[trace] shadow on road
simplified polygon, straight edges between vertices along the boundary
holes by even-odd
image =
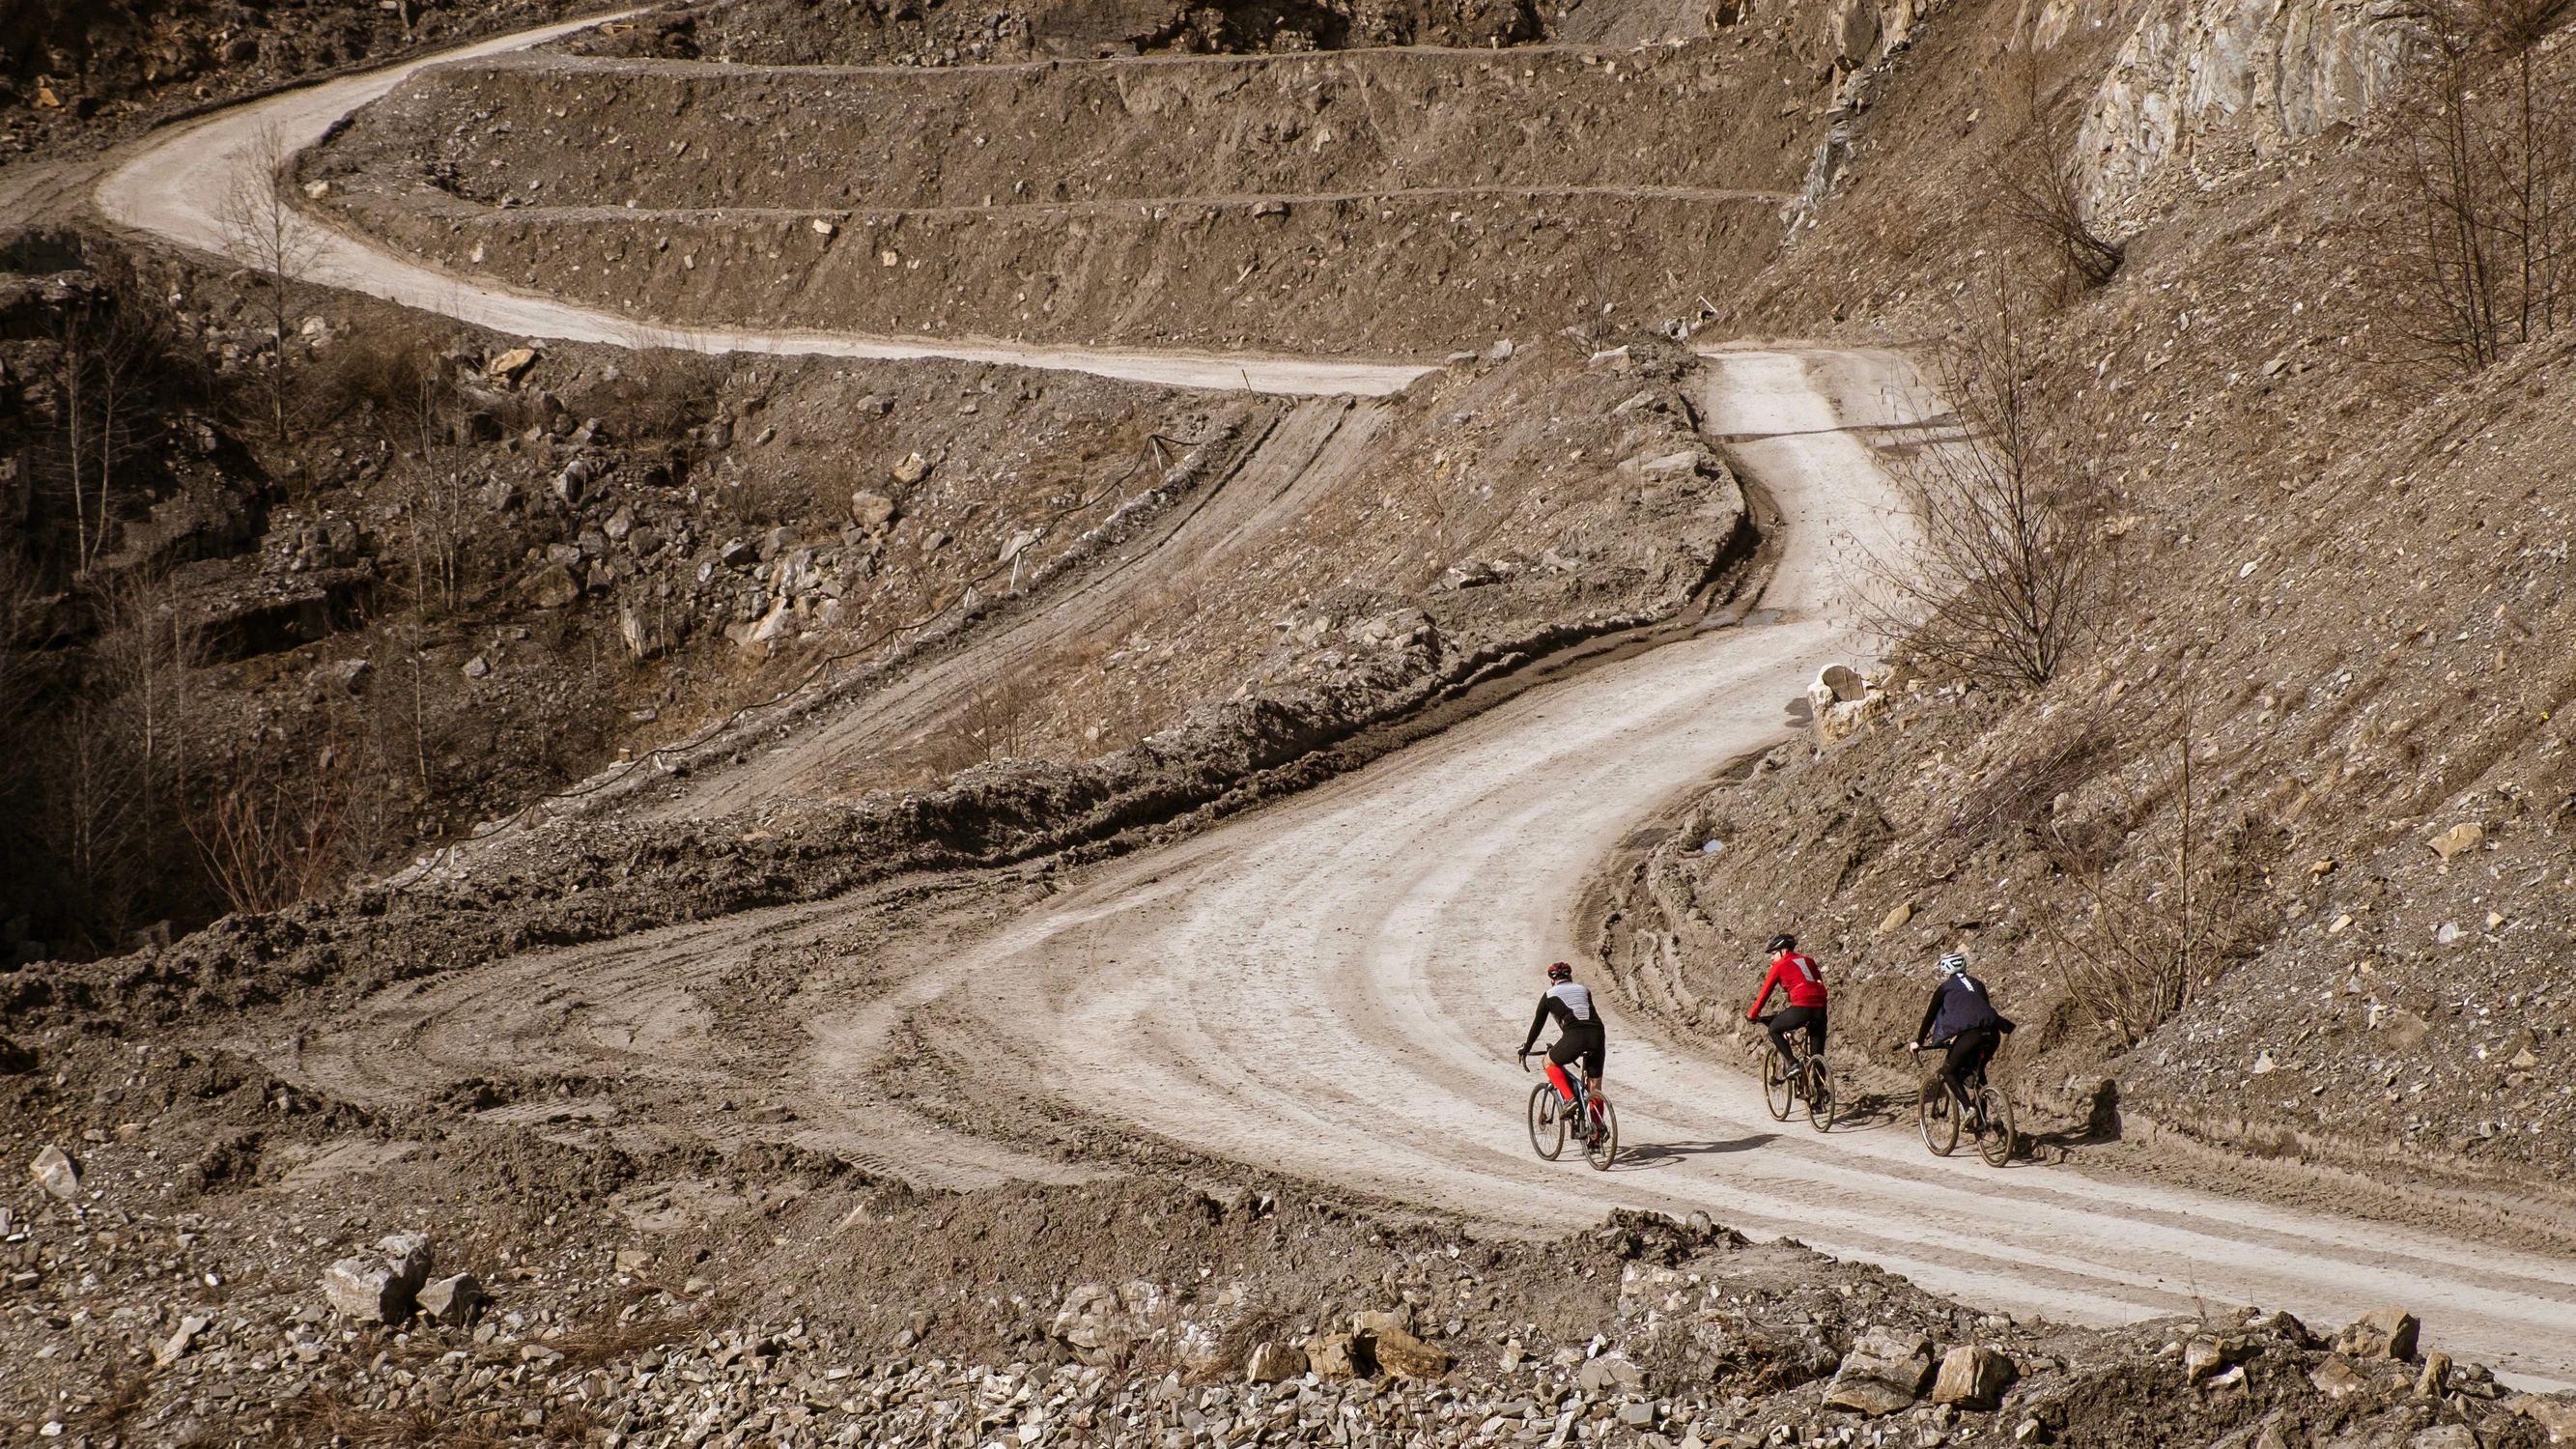
[[[1735,1139],[1692,1142],[1622,1145],[1615,1168],[1650,1167],[1675,1163],[1687,1157],[1756,1150],[1779,1139],[1779,1133],[1759,1133]]]

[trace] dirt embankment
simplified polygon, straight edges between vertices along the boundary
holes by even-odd
[[[1629,1213],[1551,1241],[1497,1239],[1461,1222],[1171,1153],[1163,1168],[962,1193],[917,1190],[781,1142],[791,1111],[747,1110],[738,1142],[673,1149],[628,1144],[616,1082],[512,1077],[467,1081],[416,1105],[373,1115],[277,1080],[237,1057],[63,1035],[0,1078],[16,1155],[70,1145],[3,1196],[0,1434],[15,1442],[283,1443],[944,1444],[1001,1431],[1025,1443],[1136,1444],[1277,1434],[1289,1442],[1596,1442],[1611,1444],[2372,1444],[2535,1449],[2576,1415],[2566,1396],[2518,1396],[2442,1351],[2442,1324],[2391,1310],[2328,1341],[2284,1313],[2159,1320],[2105,1332],[1975,1313],[1871,1267],[1838,1263],[1790,1242],[1756,1246],[1720,1225]],[[387,1290],[370,1277],[394,1234],[420,1234]]]
[[[2380,130],[2329,131],[2181,195],[2133,237],[2107,286],[2055,286],[2044,252],[1991,204],[1998,151],[2014,142],[1975,75],[2016,32],[2003,10],[1939,28],[1890,70],[1854,141],[1856,161],[1812,234],[1742,302],[1740,325],[1875,335],[1960,324],[1947,302],[1972,285],[1939,269],[1963,247],[2011,250],[2045,445],[2086,456],[2112,558],[2081,646],[2046,685],[1971,687],[1933,660],[1915,660],[1874,727],[1816,758],[1802,745],[1710,796],[1629,889],[1604,949],[1679,977],[1689,1000],[1740,1009],[1768,933],[1794,929],[1835,974],[1850,1050],[1903,1081],[1886,1046],[1912,1033],[1937,951],[1965,946],[2023,1025],[2005,1068],[2035,1096],[2081,1116],[2108,1078],[2129,1110],[2257,1155],[2551,1183],[2576,1155],[2576,1114],[2563,1069],[2576,1013],[2562,966],[2576,940],[2576,890],[2566,870],[2576,603],[2561,466],[2576,444],[2563,398],[2576,384],[2576,355],[2564,338],[2526,346],[2474,380],[2446,379],[2410,331],[2419,311],[2399,263],[2409,215],[2388,179],[2405,142]],[[2174,885],[2188,748],[2194,857],[2190,927],[2201,948],[2180,1013],[2134,1044],[2102,1024],[2102,1001],[2070,995],[2063,964],[2116,950],[2093,907],[2098,879],[2111,929],[2145,945],[2181,939],[2184,895]],[[2044,56],[2041,91],[2078,110],[2094,81],[2084,42]],[[1689,1003],[1649,981],[1642,994],[1682,1013]],[[1907,127],[1907,115],[1953,115],[1952,127]]]
[[[1313,752],[1569,641],[1669,616],[1703,594],[1746,547],[1746,509],[1731,477],[1694,442],[1679,352],[1642,338],[1616,360],[1545,348],[1441,374],[1404,396],[1404,414],[1379,442],[1305,484],[1294,509],[1227,545],[1224,569],[1189,570],[1195,559],[1148,558],[1165,583],[1134,609],[1045,641],[1045,652],[919,716],[901,738],[862,737],[793,789],[714,822],[646,825],[616,818],[699,770],[720,772],[829,722],[837,705],[946,650],[964,650],[1097,567],[1137,568],[1135,541],[1158,514],[1227,484],[1236,453],[1262,436],[1249,413],[1229,443],[1211,418],[1178,426],[1175,442],[1217,443],[1190,469],[1152,474],[1142,504],[1090,531],[1050,527],[1001,558],[1034,521],[993,506],[999,499],[1060,499],[1107,511],[1106,487],[1139,471],[1104,466],[1085,499],[969,430],[941,431],[949,451],[900,496],[892,528],[855,522],[842,478],[800,470],[797,428],[858,414],[817,363],[792,393],[776,375],[736,374],[710,397],[728,436],[694,486],[759,496],[781,521],[764,535],[683,524],[628,576],[616,567],[655,518],[657,482],[583,484],[583,508],[625,510],[625,541],[596,525],[603,554],[574,564],[540,551],[495,600],[570,590],[546,608],[655,641],[659,607],[698,611],[686,650],[643,649],[651,674],[673,688],[707,665],[750,681],[794,682],[840,651],[847,689],[810,695],[701,746],[637,765],[602,810],[473,852],[471,867],[274,916],[249,916],[123,965],[25,969],[6,978],[10,1016],[169,1014],[193,999],[242,1006],[326,984],[335,992],[505,954],[791,899],[817,899],[890,874],[1036,856],[1239,807],[1351,761]],[[560,663],[503,636],[452,645],[463,699],[568,698]],[[1026,407],[1040,431],[1057,426],[1031,396],[967,389],[962,409]],[[639,747],[722,708],[698,694],[696,707],[629,733]],[[911,606],[919,589],[924,633],[887,632],[868,608]],[[1011,566],[1028,556],[1080,565],[1029,577],[1027,598],[1010,597]],[[982,763],[950,788],[904,794]],[[914,441],[956,425],[910,423]]]
[[[836,10],[799,0],[752,0],[748,3],[668,6],[562,47],[569,53],[765,65],[863,64],[937,67],[1053,57],[1133,56],[1144,50],[1189,53],[1299,52],[1416,45],[1486,49],[1538,40],[1546,32],[1539,7],[1526,0],[1239,0],[1231,4],[1193,7],[1170,0],[1029,0],[963,14],[909,0],[880,0]],[[1699,30],[1695,13],[1686,34]]]
[[[1758,267],[1776,245],[1780,204],[1807,169],[1816,101],[1803,78],[1787,87],[1781,48],[1706,41],[1632,55],[1415,53],[986,68],[960,72],[730,70],[536,57],[442,69],[414,79],[301,164],[347,223],[458,271],[549,288],[653,320],[954,332],[1025,339],[1277,346],[1324,352],[1429,353],[1489,338],[1688,320]]]

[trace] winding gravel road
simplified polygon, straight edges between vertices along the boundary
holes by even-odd
[[[714,353],[820,354],[867,359],[935,358],[1076,371],[1167,386],[1304,395],[1389,394],[1430,369],[1423,365],[1328,361],[1261,355],[1032,347],[999,342],[924,342],[818,331],[758,331],[652,324],[427,268],[299,214],[300,234],[314,255],[308,281],[371,295],[526,338],[629,345],[646,338],[654,346]],[[224,199],[247,178],[255,184],[262,159],[317,143],[337,120],[383,95],[421,67],[529,48],[617,17],[607,16],[522,32],[384,69],[287,92],[215,114],[157,135],[100,183],[96,200],[108,221],[179,245],[248,263],[249,256],[221,222]]]
[[[1713,632],[1541,687],[1355,774],[1162,851],[1097,868],[933,968],[799,1008],[808,1034],[779,1075],[774,1042],[728,1044],[687,987],[758,953],[829,950],[873,915],[872,901],[749,913],[392,989],[274,1066],[366,1100],[491,1070],[606,1070],[643,1085],[681,1131],[714,1130],[703,1104],[730,1082],[806,1104],[801,1139],[958,1183],[1065,1172],[1063,1166],[888,1113],[873,1076],[909,1032],[978,1073],[969,1093],[1033,1089],[1215,1153],[1531,1227],[1587,1224],[1613,1204],[1708,1210],[1720,1220],[1880,1263],[1971,1302],[2094,1322],[2253,1300],[2333,1323],[2382,1300],[2408,1304],[2441,1348],[2494,1361],[2535,1385],[2576,1382],[2576,1294],[2565,1262],[2414,1232],[2041,1167],[1935,1160],[1891,1125],[1818,1135],[1769,1122],[1744,1076],[1676,1045],[1614,1027],[1611,1072],[1628,1154],[1611,1174],[1533,1159],[1519,1117],[1529,1082],[1510,1062],[1546,959],[1577,955],[1575,905],[1588,873],[1638,821],[1730,760],[1788,736],[1784,708],[1821,663],[1864,652],[1848,587],[1859,552],[1901,553],[1908,529],[1859,430],[1919,421],[1918,387],[1900,359],[1879,353],[1729,351],[1711,355],[1703,415],[1786,513],[1785,542],[1758,626]],[[108,217],[183,245],[226,254],[216,204],[269,128],[298,145],[408,74],[409,66],[279,96],[162,136],[100,186]],[[925,345],[841,336],[678,329],[653,340],[683,347],[877,357],[966,357],[1185,385],[1382,394],[1421,369],[1277,359]],[[470,286],[328,232],[315,278],[518,334],[620,343],[630,324],[539,296]],[[570,26],[506,37],[458,55],[533,45]]]

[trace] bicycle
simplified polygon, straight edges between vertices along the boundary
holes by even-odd
[[[1794,1107],[1803,1101],[1811,1127],[1820,1133],[1828,1130],[1834,1118],[1834,1094],[1829,1072],[1821,1053],[1810,1053],[1799,1046],[1793,1035],[1791,1048],[1796,1064],[1785,1067],[1776,1051],[1765,1051],[1763,1056],[1762,1083],[1766,1108],[1775,1120],[1786,1121]]]
[[[1925,1078],[1918,1092],[1917,1120],[1928,1150],[1935,1156],[1948,1157],[1955,1148],[1963,1128],[1973,1136],[1980,1157],[1991,1167],[2002,1168],[2012,1159],[2018,1142],[2011,1103],[2006,1093],[1988,1083],[1985,1062],[1980,1062],[1969,1076],[1970,1091],[1964,1095],[1936,1072]]]
[[[1597,1171],[1608,1171],[1617,1156],[1618,1140],[1615,1110],[1606,1095],[1587,1091],[1578,1072],[1564,1072],[1562,1077],[1575,1095],[1570,1101],[1559,1090],[1552,1075],[1534,1085],[1528,1102],[1528,1129],[1533,1150],[1544,1160],[1554,1161],[1561,1155],[1570,1124],[1579,1120],[1583,1125],[1574,1128],[1590,1166]],[[1520,1058],[1524,1072],[1530,1071],[1527,1055]]]

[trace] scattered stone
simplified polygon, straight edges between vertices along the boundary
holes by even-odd
[[[2479,845],[2483,839],[2482,827],[2474,823],[2462,823],[2436,835],[2426,843],[2445,862]]]
[[[1308,1371],[1307,1355],[1293,1346],[1266,1340],[1255,1347],[1248,1361],[1247,1381],[1253,1383],[1278,1383],[1300,1377]]]
[[[479,680],[488,676],[491,672],[491,667],[485,656],[477,655],[471,659],[463,666],[462,671],[467,678]]]
[[[427,1236],[419,1234],[395,1234],[379,1241],[376,1251],[335,1261],[324,1275],[323,1287],[333,1309],[356,1320],[397,1323],[409,1315],[427,1278],[433,1255]]]
[[[1858,672],[1845,665],[1831,663],[1820,671],[1815,682],[1829,697],[1828,702],[1853,702],[1864,698],[1867,692],[1866,682]]]
[[[556,563],[538,571],[521,586],[533,606],[543,609],[555,609],[570,605],[580,597],[583,588],[564,564]]]
[[[1900,903],[1889,911],[1877,927],[1877,934],[1886,935],[1901,929],[1909,923],[1916,910],[1911,900]]]
[[[1873,1417],[1898,1412],[1911,1406],[1930,1382],[1934,1371],[1928,1357],[1929,1343],[1920,1335],[1904,1335],[1882,1325],[1870,1328],[1844,1357],[1823,1401],[1826,1407],[1841,1407]]]
[[[373,667],[368,660],[361,658],[337,661],[317,668],[312,678],[318,687],[350,695],[362,694]]]
[[[2312,1385],[2329,1399],[2340,1399],[2368,1391],[2371,1381],[2347,1359],[2338,1354],[2330,1356],[2311,1370],[2309,1376]]]
[[[1607,1353],[1585,1360],[1577,1372],[1577,1385],[1589,1392],[1633,1391],[1642,1389],[1645,1381],[1643,1371],[1623,1354]]]
[[[2372,1310],[2346,1328],[2338,1338],[2336,1347],[2339,1352],[2355,1357],[2382,1358],[2411,1361],[2415,1356],[2420,1323],[2414,1315],[2398,1307],[2380,1307]]]
[[[1509,360],[1514,354],[1514,343],[1509,339],[1499,339],[1486,350],[1484,357],[1491,362],[1500,362]]]
[[[30,1165],[30,1171],[33,1181],[51,1195],[65,1202],[77,1202],[82,1193],[82,1184],[77,1165],[57,1146],[48,1144],[36,1154]]]
[[[920,483],[931,472],[931,464],[917,451],[909,454],[892,467],[891,476],[898,484],[909,486]]]
[[[452,1326],[466,1323],[486,1300],[486,1295],[478,1279],[470,1273],[461,1273],[427,1282],[416,1295],[417,1306],[437,1322]]]
[[[1319,1336],[1307,1342],[1304,1350],[1312,1372],[1323,1378],[1345,1378],[1357,1376],[1364,1361],[1364,1353],[1354,1335],[1346,1333],[1333,1333]]]
[[[1451,1355],[1399,1330],[1389,1330],[1375,1334],[1370,1342],[1371,1354],[1380,1368],[1401,1377],[1421,1379],[1437,1378],[1447,1373],[1452,1364]]]
[[[195,1339],[211,1322],[210,1318],[200,1315],[189,1315],[182,1319],[177,1329],[165,1340],[154,1347],[155,1366],[165,1366],[186,1354]]]
[[[2208,1334],[2200,1334],[2192,1337],[2184,1347],[2184,1364],[2187,1382],[2197,1383],[2209,1379],[2241,1361],[2247,1352],[2246,1342],[2240,1337],[2231,1336],[2224,1338]]]
[[[1932,1393],[1934,1403],[1987,1412],[1997,1406],[2005,1389],[2020,1375],[2017,1367],[2010,1357],[1998,1350],[1981,1345],[1955,1347],[1944,1356]]]
[[[2415,1392],[2418,1398],[2439,1399],[2449,1392],[2449,1380],[2453,1364],[2450,1356],[2444,1353],[2437,1352],[2427,1355],[2415,1386]]]
[[[851,511],[854,521],[864,528],[880,527],[895,519],[897,508],[895,500],[883,494],[862,490],[851,495]]]
[[[522,347],[506,351],[493,358],[485,367],[485,377],[499,381],[513,383],[537,360],[537,352],[531,348]]]

